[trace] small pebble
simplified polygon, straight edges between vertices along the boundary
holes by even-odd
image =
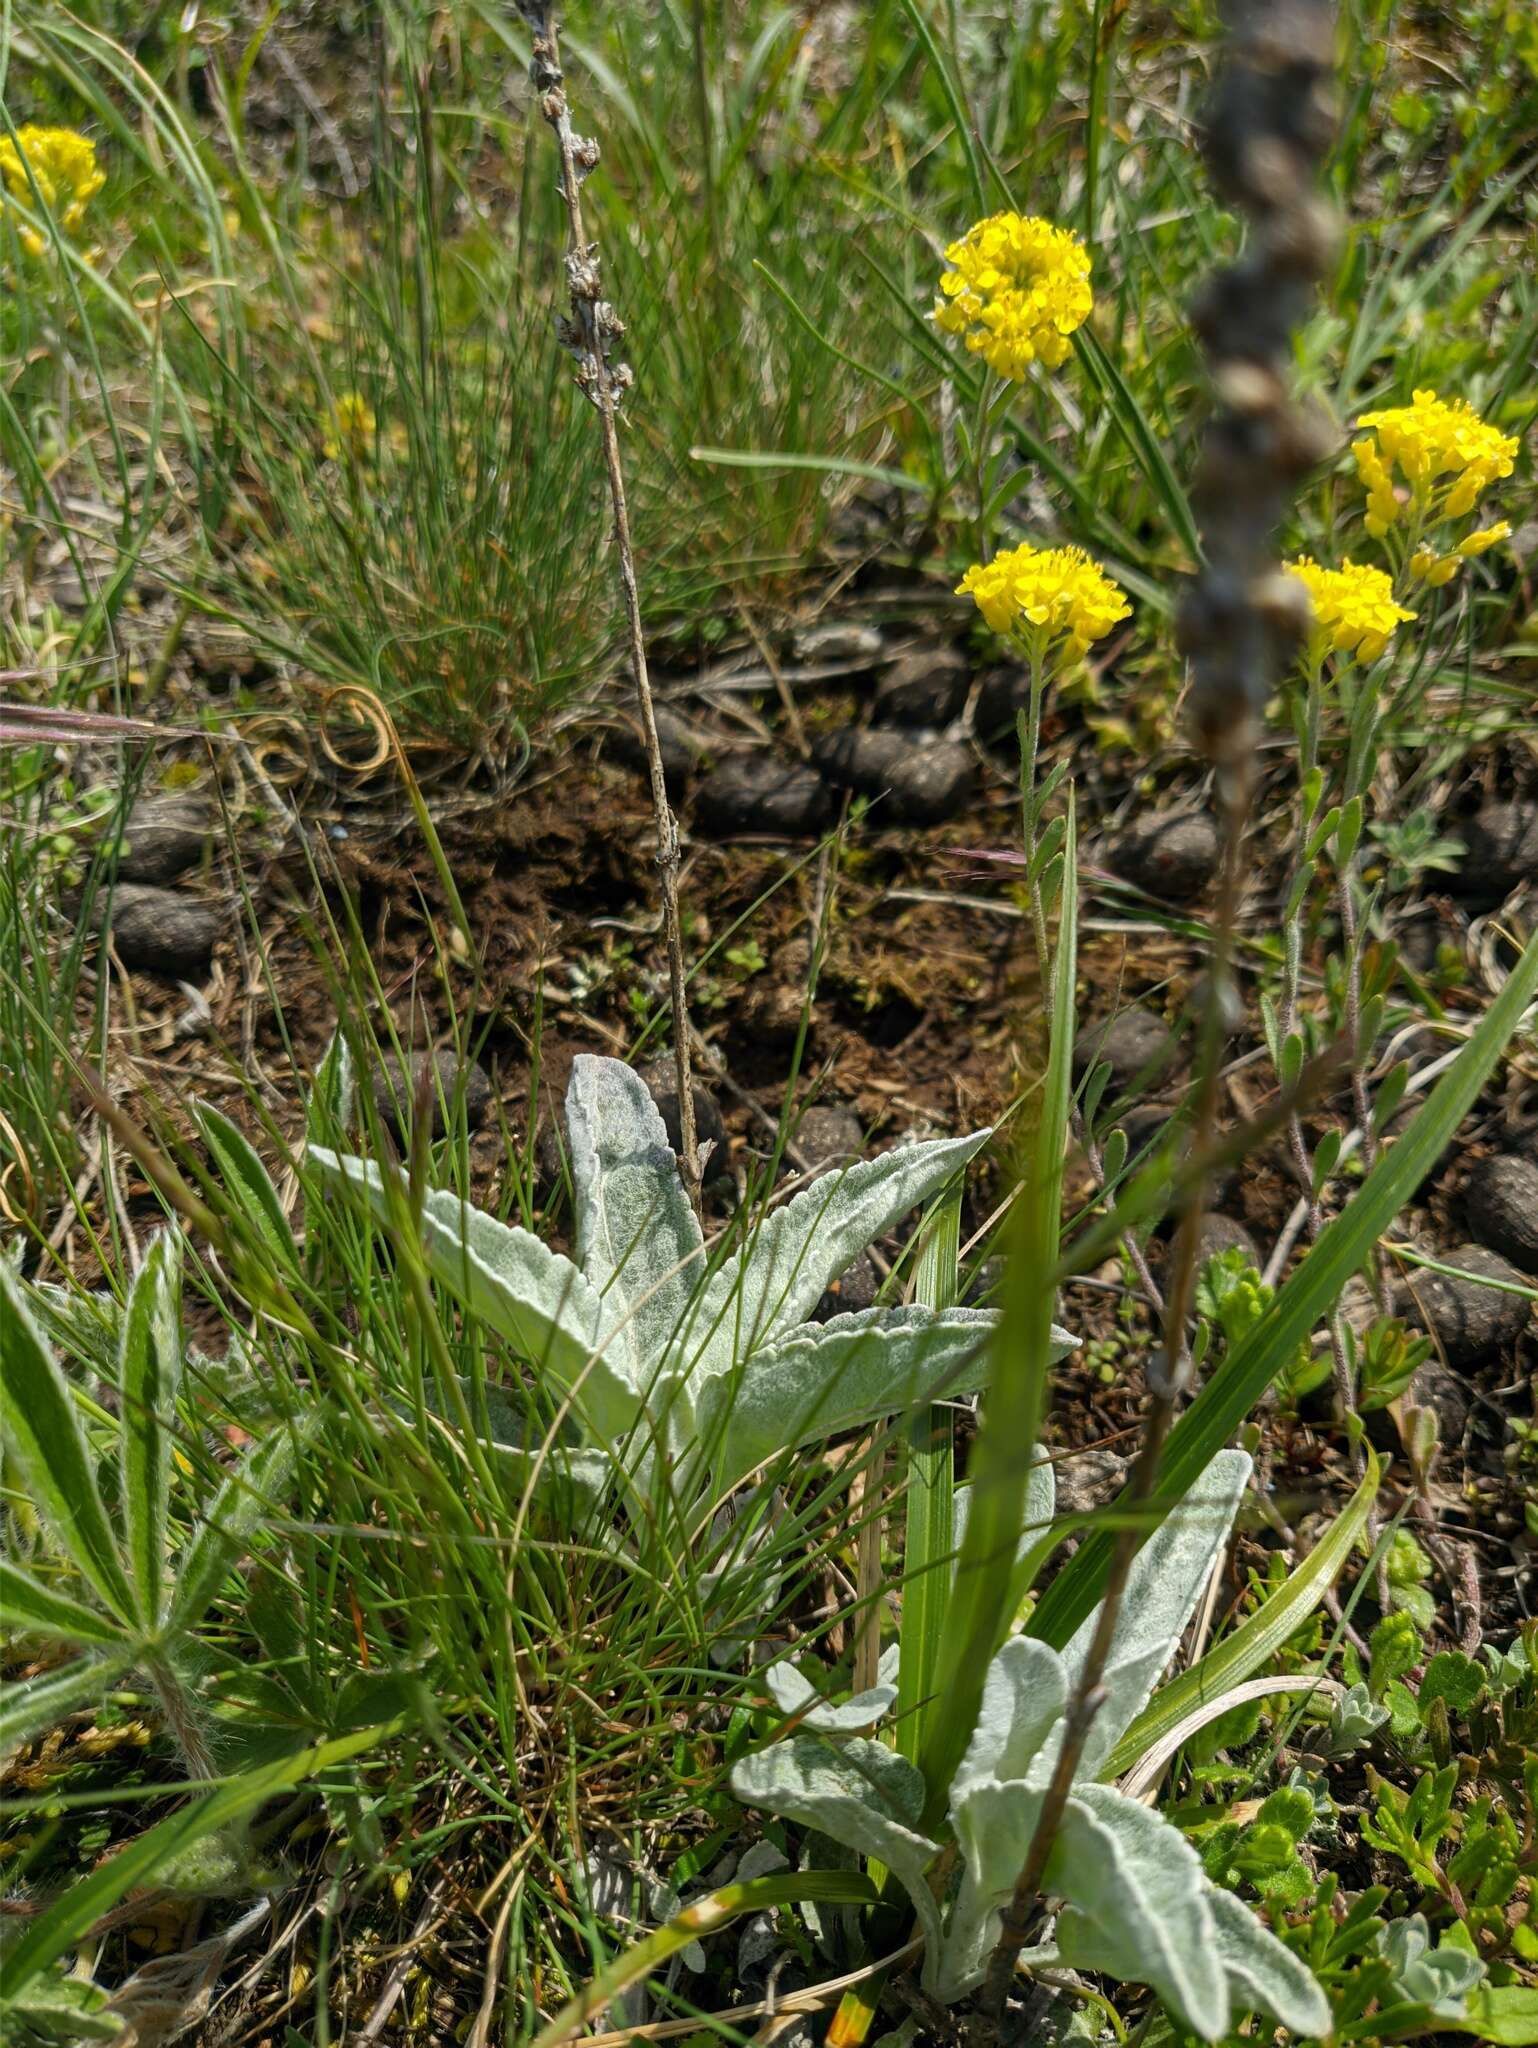
[[[405,1073],[397,1054],[386,1053],[374,1082],[374,1100],[378,1115],[403,1147],[408,1142],[410,1117],[425,1075],[431,1070],[430,1097],[431,1135],[435,1141],[446,1136],[445,1102],[453,1112],[456,1088],[462,1086],[467,1129],[477,1131],[486,1121],[493,1102],[492,1082],[478,1061],[464,1066],[452,1046],[414,1052]]]
[[[1403,1399],[1403,1405],[1431,1408],[1438,1416],[1440,1442],[1445,1447],[1457,1445],[1463,1438],[1473,1403],[1468,1387],[1458,1375],[1434,1357],[1418,1368]]]
[[[964,706],[970,676],[963,651],[949,642],[933,642],[905,649],[879,677],[875,691],[875,715],[883,725],[937,727],[947,725]]]
[[[788,763],[770,753],[742,755],[715,768],[698,784],[695,801],[702,818],[721,832],[757,832],[796,837],[818,835],[834,821],[837,809],[833,793],[816,769],[801,763]]]
[[[1011,664],[987,669],[981,677],[974,717],[977,734],[988,741],[1006,743],[1013,747],[1017,740],[1017,721],[1019,712],[1027,708],[1029,699],[1029,675],[1026,669]]]
[[[1464,1201],[1470,1228],[1478,1242],[1497,1251],[1531,1275],[1538,1275],[1538,1162],[1514,1154],[1504,1154],[1472,1164]]]
[[[209,835],[209,816],[203,805],[194,800],[165,800],[138,803],[124,824],[118,844],[117,873],[121,881],[159,885],[168,883],[200,861]]]
[[[1452,828],[1467,848],[1449,884],[1459,894],[1494,906],[1522,884],[1538,881],[1538,802],[1492,802],[1473,817],[1456,823]]]
[[[846,1165],[861,1157],[864,1145],[864,1129],[859,1115],[845,1104],[819,1102],[804,1110],[794,1130],[791,1140],[812,1169],[817,1170],[833,1165]]]
[[[829,622],[804,629],[793,637],[793,652],[797,661],[808,664],[836,664],[855,669],[868,668],[880,659],[884,649],[881,635],[872,627],[853,623]]]
[[[1493,1279],[1522,1286],[1529,1284],[1523,1274],[1497,1253],[1479,1244],[1464,1244],[1439,1255],[1439,1264],[1458,1269],[1458,1278],[1422,1269],[1415,1271],[1395,1289],[1393,1312],[1431,1332],[1440,1342],[1450,1365],[1471,1366],[1515,1343],[1528,1324],[1531,1305],[1523,1296],[1479,1283]]]
[[[874,1305],[879,1285],[879,1274],[868,1252],[862,1251],[839,1278],[825,1291],[813,1313],[813,1320],[824,1322],[837,1315],[865,1310]]]
[[[1110,1064],[1112,1089],[1123,1090],[1136,1081],[1150,1082],[1171,1064],[1177,1045],[1173,1035],[1165,1024],[1145,1007],[1136,1004],[1120,1012],[1109,1024],[1097,1022],[1086,1025],[1075,1038],[1075,1066],[1081,1073],[1098,1064]]]
[[[1198,1270],[1211,1259],[1231,1249],[1240,1249],[1251,1266],[1261,1270],[1265,1263],[1253,1235],[1241,1222],[1219,1212],[1210,1212],[1203,1217],[1198,1233]]]
[[[1208,813],[1195,811],[1153,816],[1138,822],[1122,833],[1108,850],[1107,863],[1118,876],[1152,896],[1174,903],[1188,903],[1201,895],[1216,877],[1221,857],[1221,833],[1217,821]]]
[[[112,896],[111,927],[114,946],[125,967],[163,974],[174,979],[185,979],[206,967],[228,913],[209,902],[177,890],[130,882],[117,887]]]
[[[702,1147],[708,1142],[715,1146],[705,1166],[705,1179],[714,1180],[727,1166],[726,1130],[720,1109],[713,1096],[691,1075],[691,1092],[694,1108],[697,1144]],[[641,1077],[661,1115],[670,1147],[678,1155],[682,1144],[676,1071],[672,1056],[651,1062],[641,1070]]]
[[[814,759],[831,779],[879,801],[873,815],[878,824],[934,824],[953,816],[969,798],[975,781],[975,762],[970,748],[961,743],[933,739],[923,742],[907,732],[876,729],[841,731],[824,735],[814,742]]]
[[[654,714],[666,785],[671,794],[678,794],[698,764],[705,750],[702,740],[686,719],[665,705],[654,705]],[[649,779],[650,764],[643,736],[639,712],[627,708],[626,713],[614,727],[610,744],[617,758]]]

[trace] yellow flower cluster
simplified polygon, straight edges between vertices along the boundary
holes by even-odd
[[[17,130],[14,142],[9,134],[0,134],[0,178],[16,200],[35,211],[39,198],[64,232],[75,235],[81,228],[88,203],[105,184],[105,174],[98,168],[94,142],[73,130],[26,126]],[[41,257],[48,245],[45,236],[32,227],[18,225],[19,238],[31,256]]]
[[[943,273],[932,317],[944,331],[959,336],[1002,377],[1021,381],[1034,360],[1055,369],[1067,357],[1069,335],[1084,323],[1092,309],[1089,254],[1077,236],[1042,219],[1004,212],[980,221],[944,252],[950,269]]]
[[[1353,453],[1368,496],[1367,530],[1379,538],[1397,521],[1401,509],[1392,477],[1396,467],[1410,488],[1412,506],[1422,515],[1431,509],[1436,485],[1448,478],[1436,510],[1440,517],[1459,518],[1471,512],[1485,489],[1512,473],[1519,443],[1485,421],[1463,400],[1444,401],[1432,389],[1415,390],[1413,404],[1362,414],[1358,426],[1372,431],[1353,443]]]
[[[1392,579],[1383,570],[1345,560],[1340,570],[1325,569],[1307,555],[1285,564],[1289,573],[1305,584],[1315,617],[1310,651],[1317,660],[1330,650],[1366,665],[1381,656],[1397,626],[1418,616],[1394,602]]]
[[[337,396],[326,423],[328,430],[324,445],[328,458],[336,460],[345,455],[349,461],[359,462],[367,459],[372,452],[377,425],[376,415],[363,396],[355,390]]]
[[[999,552],[991,562],[968,568],[957,594],[971,594],[987,624],[998,633],[1014,635],[1041,657],[1052,644],[1062,642],[1070,656],[1077,658],[1131,612],[1122,591],[1083,550],[1072,547],[1042,550],[1025,545]]]

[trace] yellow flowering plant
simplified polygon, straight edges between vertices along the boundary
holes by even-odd
[[[1451,581],[1464,562],[1507,539],[1511,528],[1503,520],[1477,529],[1453,544],[1431,545],[1425,535],[1471,514],[1486,491],[1513,472],[1519,442],[1484,419],[1462,399],[1445,400],[1429,387],[1415,390],[1412,404],[1366,412],[1357,420],[1362,433],[1351,445],[1357,472],[1367,496],[1365,523],[1368,533],[1379,540],[1396,533],[1403,539],[1410,575],[1437,587]]]
[[[972,597],[986,622],[996,632],[1014,638],[1035,666],[1044,663],[1050,651],[1058,647],[1070,660],[1079,658],[1131,611],[1120,587],[1081,549],[1072,546],[1042,550],[1024,544],[1001,551],[989,562],[969,567],[957,590]]]
[[[942,330],[958,337],[1005,380],[1021,381],[1036,360],[1054,369],[1065,361],[1071,336],[1088,318],[1093,306],[1089,253],[1075,234],[1039,218],[1004,211],[979,221],[944,251],[948,268],[941,277],[932,317]]]
[[[1070,546],[1044,550],[1022,543],[966,570],[956,594],[971,596],[989,628],[1015,642],[1029,662],[1030,689],[1021,765],[1028,900],[1043,977],[1049,976],[1051,955],[1047,932],[1048,888],[1037,858],[1043,806],[1050,791],[1037,789],[1036,770],[1043,693],[1050,665],[1059,669],[1080,661],[1089,648],[1131,612],[1121,588],[1082,549]]]
[[[1385,571],[1346,559],[1339,569],[1327,569],[1305,554],[1285,564],[1287,572],[1303,584],[1309,594],[1314,623],[1309,643],[1309,659],[1316,668],[1331,651],[1349,662],[1370,665],[1384,653],[1398,625],[1415,620],[1417,614],[1396,603],[1392,579]]]
[[[18,238],[31,257],[40,258],[48,248],[47,236],[20,216],[19,207],[36,213],[39,207],[53,218],[62,233],[77,237],[84,224],[87,206],[106,183],[105,174],[98,166],[94,142],[75,130],[27,125],[10,134],[0,134],[0,210],[15,216]]]
[[[356,463],[367,460],[373,448],[377,426],[377,415],[360,392],[353,390],[338,395],[323,421],[326,431],[324,446],[327,457],[334,461],[345,457],[349,462]]]

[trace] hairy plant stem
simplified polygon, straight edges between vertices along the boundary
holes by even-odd
[[[1103,1680],[1131,1567],[1142,1537],[1139,1512],[1154,1499],[1164,1445],[1191,1372],[1186,1327],[1194,1297],[1206,1181],[1200,1176],[1191,1187],[1175,1243],[1163,1328],[1163,1346],[1146,1375],[1150,1398],[1139,1454],[1121,1505],[1129,1512],[1117,1538],[1091,1644],[1066,1713],[1062,1743],[1024,1863],[1002,1918],[1001,1937],[990,1959],[981,1997],[982,2015],[996,2025],[1002,2019],[1018,1953],[1027,1942],[1049,1858],[1090,1728],[1104,1701]],[[1220,772],[1225,832],[1221,888],[1202,1035],[1193,1150],[1199,1155],[1211,1147],[1216,1130],[1233,940],[1240,887],[1240,858],[1249,802],[1248,774],[1241,763]]]
[[[580,201],[581,181],[597,161],[596,145],[574,135],[561,71],[556,21],[547,0],[519,0],[533,39],[530,73],[543,116],[553,131],[560,157],[562,194],[568,217],[567,274],[571,320],[562,337],[578,360],[577,382],[598,413],[628,631],[629,651],[649,768],[657,839],[656,858],[668,957],[680,1138],[680,1173],[691,1203],[698,1211],[702,1177],[693,1100],[685,970],[678,888],[680,853],[677,826],[669,801],[650,684],[632,539],[618,438],[618,408],[630,375],[617,373],[610,352],[624,329],[610,306],[600,298],[597,247],[586,240]]]

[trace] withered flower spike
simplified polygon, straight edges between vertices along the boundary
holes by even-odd
[[[1329,0],[1228,0],[1227,56],[1206,110],[1203,149],[1216,191],[1249,217],[1244,255],[1212,275],[1192,312],[1193,323],[1207,352],[1217,405],[1207,430],[1191,495],[1203,532],[1204,563],[1177,611],[1177,643],[1192,665],[1188,719],[1195,745],[1220,764],[1236,765],[1248,756],[1263,709],[1309,622],[1281,575],[1276,536],[1300,479],[1331,451],[1332,433],[1288,398],[1292,332],[1305,319],[1334,245],[1334,216],[1315,183],[1334,131],[1330,72],[1335,26]]]

